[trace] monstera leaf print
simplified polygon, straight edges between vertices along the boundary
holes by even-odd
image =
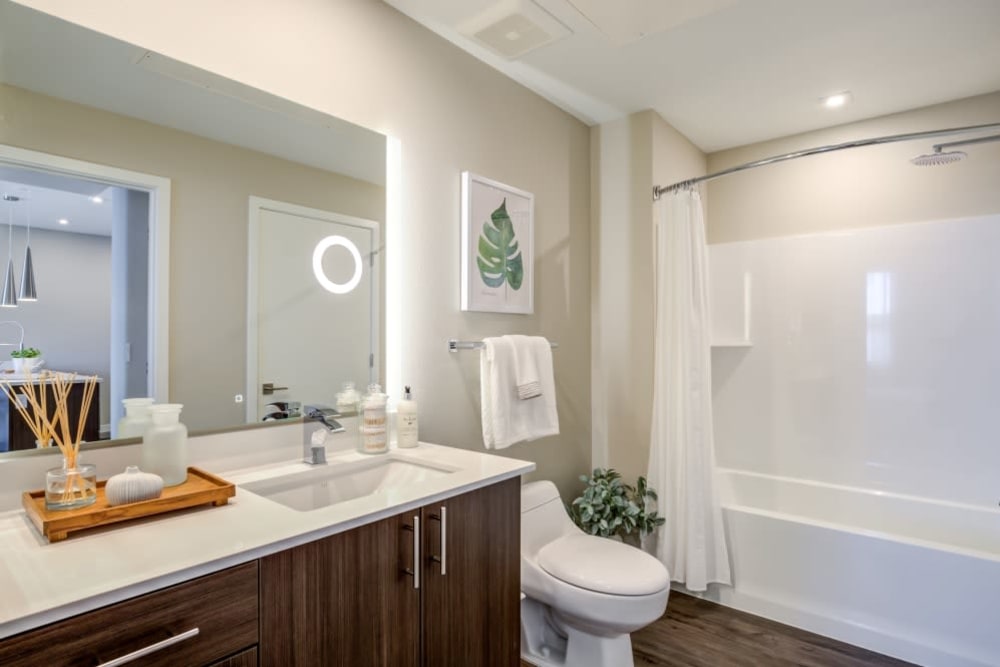
[[[495,288],[503,286],[505,282],[514,290],[520,290],[524,275],[522,256],[512,223],[506,209],[506,198],[499,207],[491,213],[491,220],[483,224],[483,232],[479,238],[477,264],[483,281],[487,286]]]

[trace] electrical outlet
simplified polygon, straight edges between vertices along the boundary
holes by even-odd
[[[239,404],[243,402],[244,398],[242,394],[236,394],[234,400],[236,404]]]

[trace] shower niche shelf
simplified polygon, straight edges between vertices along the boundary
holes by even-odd
[[[713,338],[710,344],[711,348],[748,348],[753,347],[753,342],[750,340],[736,339],[719,339]]]
[[[751,303],[752,281],[750,272],[734,271],[725,266],[710,262],[710,285],[711,307],[710,319],[711,329],[711,348],[749,348],[753,346],[750,333],[751,329]]]

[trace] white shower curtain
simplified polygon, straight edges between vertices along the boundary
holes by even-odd
[[[732,583],[720,508],[713,478],[715,464],[713,434],[707,249],[702,205],[698,191],[684,190],[665,195],[659,203],[656,234],[656,263],[654,397],[648,482],[659,494],[658,510],[667,521],[656,533],[656,555],[668,568],[672,579],[695,591],[704,591],[709,583]]]

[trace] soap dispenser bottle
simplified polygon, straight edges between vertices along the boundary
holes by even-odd
[[[368,393],[362,400],[360,410],[358,451],[367,454],[379,454],[388,452],[388,425],[386,405],[387,401],[387,395],[383,393],[380,384],[374,383],[368,386]]]
[[[159,475],[163,480],[164,487],[176,486],[184,483],[187,479],[187,427],[178,420],[183,406],[179,404],[154,405],[150,409],[152,423],[144,434],[141,452],[141,471]]]
[[[403,398],[398,404],[397,409],[397,447],[402,448],[412,448],[418,446],[418,420],[417,403],[413,398],[410,386],[406,386]]]

